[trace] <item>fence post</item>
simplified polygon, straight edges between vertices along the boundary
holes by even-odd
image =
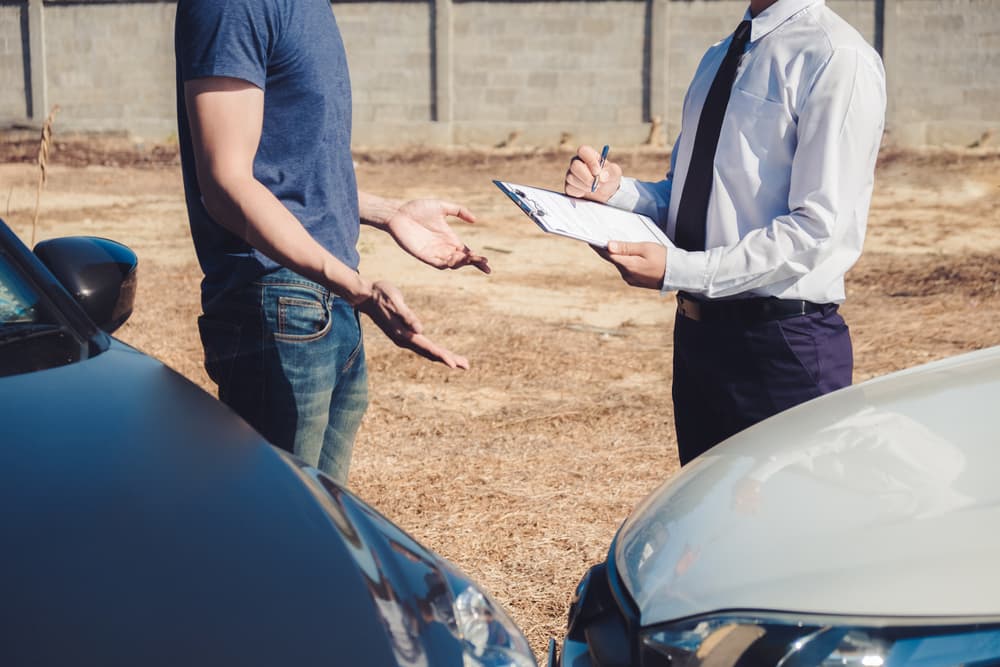
[[[45,44],[44,11],[43,0],[28,0],[28,52],[30,81],[27,87],[29,91],[28,117],[32,120],[40,121],[45,118],[49,107],[47,90],[46,49]]]
[[[659,117],[661,121],[660,127],[665,129],[668,120],[669,104],[669,50],[670,4],[669,0],[650,0],[649,19],[649,49],[648,110],[649,122]]]
[[[911,137],[901,136],[913,131],[913,128],[905,128],[897,123],[895,98],[898,87],[898,79],[900,75],[898,59],[899,55],[898,12],[898,0],[883,0],[881,37],[882,57],[886,75],[887,108],[886,113],[886,127],[889,132],[889,140],[893,143],[903,142],[907,143],[912,141]]]
[[[432,0],[433,26],[433,48],[434,58],[432,74],[433,78],[433,96],[434,112],[431,120],[445,125],[450,139],[453,119],[453,56],[452,52],[453,30],[452,0]]]

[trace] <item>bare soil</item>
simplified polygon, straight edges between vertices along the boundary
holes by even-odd
[[[673,302],[653,292],[630,288],[584,244],[543,234],[490,183],[493,178],[558,188],[570,153],[552,148],[412,149],[400,152],[356,151],[357,171],[362,189],[399,198],[436,196],[464,203],[479,217],[476,224],[459,229],[468,244],[489,256],[494,273],[435,271],[406,256],[384,234],[365,228],[360,242],[363,274],[391,280],[402,288],[432,337],[471,358],[472,370],[459,372],[426,362],[389,344],[374,327],[366,328],[372,399],[355,451],[350,489],[490,589],[524,629],[541,657],[548,637],[563,632],[567,605],[577,580],[590,565],[604,558],[613,533],[635,504],[677,471],[669,392]],[[856,354],[855,381],[1000,342],[1000,150],[983,148],[910,152],[886,149],[881,156],[865,254],[848,276],[848,300],[842,310],[853,331]],[[51,151],[36,239],[72,234],[106,235],[132,246],[141,258],[141,276],[135,312],[118,337],[162,359],[211,393],[214,389],[203,372],[196,328],[199,273],[187,227],[175,148],[135,145],[120,139],[57,140]],[[31,238],[38,174],[36,137],[12,132],[0,138],[0,214],[27,242]],[[663,149],[616,150],[627,173],[646,179],[661,178],[669,159]]]

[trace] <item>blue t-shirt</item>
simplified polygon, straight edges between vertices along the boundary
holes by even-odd
[[[320,244],[348,266],[357,269],[359,259],[356,247],[359,231],[358,194],[350,147],[351,127],[351,94],[346,55],[329,0],[179,0],[175,28],[179,142],[189,218],[197,255],[203,271],[202,302],[207,305],[221,295],[250,283],[260,276],[279,267],[276,263],[212,220],[204,207],[196,176],[192,144],[184,96],[184,81],[206,77],[231,77],[248,81],[264,91],[264,116],[260,144],[254,160],[254,176],[282,202]]]

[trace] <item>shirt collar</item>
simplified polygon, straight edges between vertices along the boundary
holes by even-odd
[[[825,4],[824,0],[779,0],[752,19],[748,8],[744,16],[744,20],[752,20],[750,42],[756,42],[777,28],[793,16],[801,11],[813,6]]]

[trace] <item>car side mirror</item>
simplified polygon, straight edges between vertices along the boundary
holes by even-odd
[[[34,249],[34,253],[82,307],[90,318],[105,332],[112,333],[122,325],[132,313],[136,289],[137,257],[133,251],[126,246],[111,240],[95,237],[76,236],[51,239],[38,243]]]

